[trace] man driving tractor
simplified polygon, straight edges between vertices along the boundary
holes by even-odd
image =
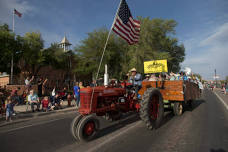
[[[137,96],[138,98],[138,91],[141,89],[142,85],[142,77],[140,73],[137,73],[137,72],[136,68],[134,68],[130,70],[131,74],[129,81],[131,84],[132,82],[133,87],[135,87],[136,98]]]

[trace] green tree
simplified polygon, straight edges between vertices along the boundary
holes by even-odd
[[[104,45],[108,35],[108,30],[104,28],[100,28],[102,29],[94,30],[93,32],[89,33],[87,38],[81,41],[81,44],[75,48],[76,56],[76,60],[80,61],[78,63],[77,69],[76,67],[74,71],[77,75],[81,77],[87,75],[89,75],[90,79],[96,75],[94,74],[96,74],[103,50]],[[110,36],[106,50],[104,57],[103,63],[101,67],[100,74],[100,78],[104,72],[104,64],[108,64],[110,77],[119,78],[121,77],[122,72],[125,67],[126,69],[126,64],[124,65],[122,64],[126,58],[126,53],[128,49],[128,45],[121,39],[114,34],[112,33]]]
[[[22,44],[22,39],[20,36],[16,36],[16,38],[15,39],[15,34],[10,30],[8,25],[6,24],[2,24],[4,25],[0,25],[0,52],[1,56],[0,61],[0,71],[4,71],[8,73],[10,73],[11,61],[13,55],[14,59],[14,73],[18,73],[20,71],[18,67],[17,66],[18,61],[21,54]]]
[[[43,48],[44,42],[39,32],[27,32],[23,38],[23,52],[22,57],[20,61],[20,68],[24,71],[28,71],[30,74],[35,75],[39,72],[40,68],[45,65],[45,59],[43,55]]]
[[[51,46],[43,51],[43,56],[45,59],[44,58],[45,65],[49,65],[57,69],[63,69],[65,68],[67,64],[65,63],[66,59],[65,55],[62,48],[59,47],[57,43],[53,43],[52,45],[51,43]]]
[[[226,76],[225,80],[228,84],[228,76]]]

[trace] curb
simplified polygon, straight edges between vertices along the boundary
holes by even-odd
[[[0,120],[0,128],[1,127],[9,125],[16,124],[22,122],[27,121],[40,116],[50,115],[58,113],[65,113],[75,111],[76,113],[76,107],[72,107],[68,108],[57,110],[47,112],[43,112],[29,113],[19,113],[13,118],[17,119],[11,122],[5,122],[5,120],[1,120],[3,121]]]

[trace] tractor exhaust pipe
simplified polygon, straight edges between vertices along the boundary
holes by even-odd
[[[104,80],[104,86],[107,87],[109,82],[108,72],[108,68],[106,63],[105,65],[105,69]]]

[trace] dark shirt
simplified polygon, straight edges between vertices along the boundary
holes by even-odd
[[[55,98],[57,97],[54,98],[54,103],[60,104],[60,98],[59,97]]]
[[[43,83],[40,81],[38,81],[38,96],[40,97],[42,94],[42,89]]]

